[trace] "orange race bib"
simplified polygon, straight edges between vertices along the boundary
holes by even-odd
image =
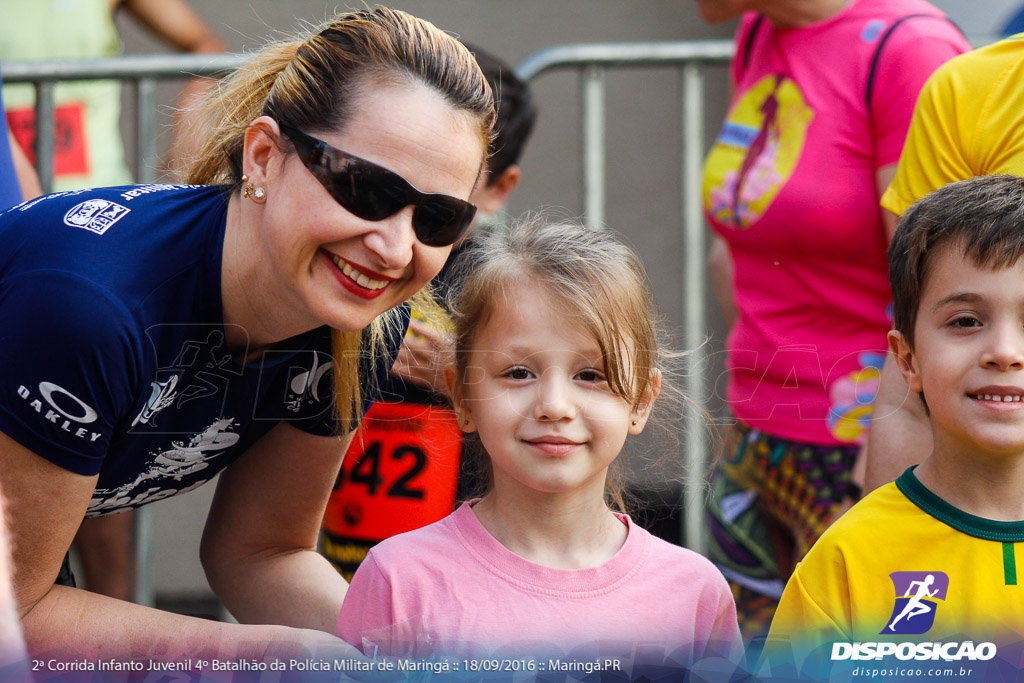
[[[439,520],[451,513],[455,503],[461,457],[462,437],[455,414],[450,409],[422,404],[377,402],[368,411],[351,444],[328,504],[324,520],[324,554],[348,578],[375,543],[396,534],[415,529]]]

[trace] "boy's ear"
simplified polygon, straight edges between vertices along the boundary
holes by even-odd
[[[448,393],[452,398],[454,408],[459,424],[460,429],[466,433],[476,432],[475,420],[474,422],[471,410],[463,400],[460,382],[456,382],[456,370],[454,366],[449,365],[444,368],[445,381],[448,389]]]
[[[896,330],[891,330],[888,334],[888,340],[889,348],[896,360],[897,366],[911,390],[918,393],[922,391],[923,387],[917,362],[913,351],[903,334]]]
[[[521,178],[521,171],[518,165],[510,165],[500,175],[492,179],[490,184],[483,184],[476,189],[470,198],[471,202],[476,204],[481,212],[488,214],[496,214],[502,209],[517,186]]]
[[[650,384],[647,390],[632,410],[630,415],[631,423],[628,430],[629,434],[636,435],[642,432],[650,415],[654,403],[660,393],[662,381],[662,375],[660,370],[655,369],[652,375]]]

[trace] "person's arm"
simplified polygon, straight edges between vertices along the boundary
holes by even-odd
[[[283,422],[273,428],[221,474],[202,540],[201,557],[211,587],[235,618],[244,623],[274,623],[315,629],[334,634],[348,584],[315,548],[326,504],[352,436],[340,437],[314,436]]]
[[[199,16],[185,0],[124,0],[117,5],[127,10],[145,26],[162,39],[173,44],[180,51],[193,53],[212,53],[223,52],[226,48],[225,44],[208,28]]]
[[[396,376],[411,384],[428,389],[443,396],[449,396],[444,374],[444,369],[453,359],[452,341],[427,323],[417,320],[410,320],[409,331],[406,335],[391,372]]]
[[[276,626],[240,626],[167,613],[64,586],[53,585],[65,555],[92,496],[97,477],[78,475],[55,465],[0,433],[0,478],[4,483],[13,551],[15,596],[29,653],[45,653],[50,656],[115,658],[125,660],[141,657],[164,661],[178,661],[203,653],[225,657],[261,658],[295,656],[301,646],[313,651],[318,645],[344,647],[337,641],[317,633]]]
[[[872,422],[867,441],[867,456],[863,488],[866,493],[896,479],[911,465],[919,463],[931,452],[932,438],[928,417],[920,398],[911,391],[899,370],[891,350],[887,355],[882,371],[873,409]]]
[[[21,190],[23,199],[27,201],[43,194],[40,182],[35,169],[16,140],[12,132],[8,129],[9,144],[16,174]]]
[[[880,199],[885,193],[895,177],[898,168],[897,164],[889,164],[878,169],[875,175],[875,179],[877,195]],[[880,208],[880,214],[887,243],[891,241],[898,225],[898,216],[883,208]]]
[[[853,479],[865,494],[896,478],[910,465],[921,461],[931,448],[930,429],[920,401],[911,395],[891,353],[887,353],[873,406],[871,427],[854,469]],[[883,196],[892,182],[897,170],[895,165],[887,165],[876,172],[876,183],[879,196]],[[887,242],[891,240],[898,223],[897,217],[885,209],[880,209]]]
[[[932,438],[928,418],[921,400],[912,393],[896,365],[895,359],[891,351],[886,354],[873,407],[871,424],[866,443],[858,458],[862,489],[865,494],[899,477],[907,467],[921,462],[931,450]],[[884,193],[895,177],[895,167],[889,166],[880,170],[877,178],[880,195]],[[882,208],[887,240],[891,240],[898,223],[897,216]]]
[[[858,465],[863,474],[862,492],[867,493],[898,478],[906,468],[923,460],[931,450],[932,438],[927,415],[919,398],[913,395],[896,365],[893,355],[889,352],[884,363],[873,407],[872,421],[865,446],[860,455]],[[953,145],[952,128],[940,123],[943,118],[937,107],[940,102],[935,93],[946,92],[945,69],[940,69],[924,85],[913,114],[903,153],[898,166],[888,165],[881,168],[875,177],[882,207],[881,214],[888,242],[898,226],[898,217],[891,209],[906,208],[906,201],[899,199],[908,192],[919,193],[921,182],[941,182],[925,173],[920,164],[930,157],[936,164],[936,168],[950,168],[950,163],[939,163],[935,150],[937,146],[926,141],[934,136],[936,131],[944,131],[934,141],[939,145]],[[950,161],[963,162],[959,153],[952,153]]]
[[[124,0],[119,5],[127,10],[142,24],[163,40],[172,44],[180,51],[197,54],[206,53],[220,53],[227,50],[227,46],[203,21],[185,0]],[[174,172],[182,171],[198,150],[198,140],[205,138],[202,134],[205,124],[196,117],[196,106],[216,81],[209,78],[194,78],[187,82],[175,102],[175,111],[169,157],[166,162],[167,168]]]
[[[28,659],[13,590],[10,547],[7,530],[4,496],[0,491],[0,668],[7,667],[13,680],[16,674],[18,680],[31,680],[26,670]],[[23,671],[16,671],[19,666]]]
[[[732,327],[736,320],[738,314],[735,302],[734,285],[734,267],[727,243],[720,237],[715,235],[712,239],[708,257],[708,269],[713,291],[720,306],[723,316],[728,328]]]
[[[952,182],[969,178],[985,172],[978,153],[969,143],[971,127],[977,124],[979,110],[984,100],[978,93],[962,93],[962,63],[972,55],[965,55],[947,63],[935,71],[924,85],[918,98],[899,161],[897,172],[881,198],[881,205],[895,221],[915,202],[936,189]]]

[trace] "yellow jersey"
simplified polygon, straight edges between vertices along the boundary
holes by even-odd
[[[895,177],[881,199],[884,208],[899,216],[913,203],[946,184],[980,175],[1005,173],[1024,176],[1024,68],[1024,32],[957,57],[940,66],[927,81],[920,92]]]
[[[1024,562],[1024,522],[999,522],[973,516],[950,505],[919,483],[911,467],[897,480],[871,493],[834,523],[814,545],[789,579],[772,624],[761,662],[773,667],[813,662],[814,667],[868,661],[877,666],[877,647],[868,652],[863,644],[930,643],[922,649],[903,645],[901,655],[910,653],[912,661],[946,662],[964,642],[993,644],[981,655],[993,654],[1000,643],[1018,643],[1024,640],[1024,586],[1018,586],[1017,569],[1018,554]],[[895,662],[905,659],[890,651],[895,645],[881,648]]]

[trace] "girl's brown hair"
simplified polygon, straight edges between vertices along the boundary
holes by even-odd
[[[255,55],[254,59],[227,78],[203,105],[200,121],[211,122],[207,140],[185,177],[192,184],[226,184],[233,193],[241,188],[241,164],[245,132],[252,121],[264,114],[283,124],[311,133],[342,130],[362,89],[379,83],[421,83],[438,92],[455,111],[464,113],[473,121],[486,150],[495,116],[491,90],[470,52],[460,42],[429,23],[397,10],[379,7],[338,15],[295,39],[271,44]],[[376,320],[362,332],[332,332],[336,405],[344,430],[352,428],[360,406],[359,358],[367,348],[374,354],[382,347],[386,326],[398,324],[394,309]],[[412,299],[417,308],[433,310],[429,294],[422,292]]]

